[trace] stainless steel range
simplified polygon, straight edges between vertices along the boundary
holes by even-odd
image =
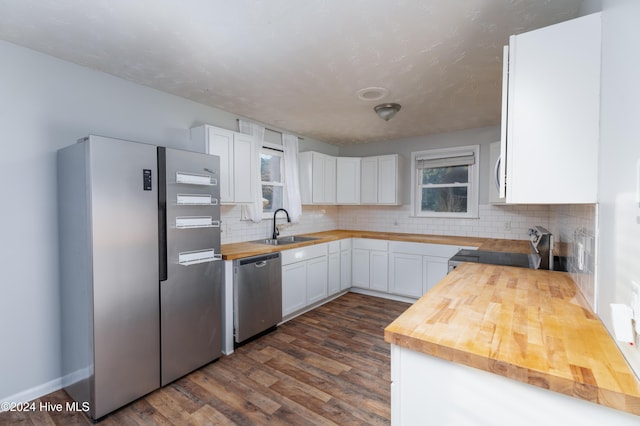
[[[509,266],[521,267],[535,269],[543,269],[554,270],[553,241],[553,236],[546,228],[539,226],[529,229],[530,247],[531,251],[529,254],[462,249],[449,259],[448,264],[449,273],[463,262],[470,262]]]

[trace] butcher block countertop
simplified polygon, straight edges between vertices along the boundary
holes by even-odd
[[[602,323],[589,308],[568,273],[471,263],[463,263],[420,299],[385,329],[385,340],[393,344],[440,358],[497,374],[519,381],[635,414],[640,416],[640,384]]]
[[[467,246],[477,247],[483,250],[519,253],[529,253],[529,240],[494,239],[488,238],[431,235],[419,234],[395,233],[364,231],[336,230],[303,235],[318,238],[318,240],[278,246],[274,246],[253,242],[246,242],[223,244],[221,248],[223,260],[231,260],[290,249],[348,238],[361,238],[384,239],[392,241],[399,241]]]

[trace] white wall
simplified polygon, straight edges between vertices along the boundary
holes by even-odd
[[[640,142],[638,124],[640,113],[640,57],[637,50],[640,45],[640,28],[637,21],[640,16],[640,2],[636,0],[605,0],[603,4],[603,48],[600,152],[599,174],[598,255],[597,274],[599,287],[597,301],[601,318],[611,331],[612,324],[609,303],[631,303],[631,280],[640,283],[640,207],[638,197],[640,174]],[[621,349],[638,375],[640,375],[640,348],[631,349],[627,344],[620,344]]]
[[[58,273],[55,152],[59,149],[90,133],[186,149],[190,147],[189,128],[204,123],[237,130],[237,116],[44,55],[0,40],[0,138],[3,150],[0,156],[0,192],[2,199],[0,213],[0,269],[2,273],[0,301],[0,323],[2,327],[2,349],[0,353],[0,401],[32,398],[49,392],[59,387],[60,366],[59,293]],[[307,138],[301,143],[332,152],[333,146]],[[234,225],[232,216],[225,224]]]

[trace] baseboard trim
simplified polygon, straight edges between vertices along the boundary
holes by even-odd
[[[12,407],[10,406],[6,406],[7,404],[28,402],[39,398],[55,391],[62,389],[63,378],[61,377],[31,388],[7,397],[0,399],[0,412],[7,411]]]
[[[381,292],[371,290],[352,287],[348,290],[354,293],[383,298],[391,300],[409,303],[414,304],[418,299]]]
[[[6,407],[6,403],[22,403],[29,402],[51,393],[57,391],[77,382],[88,379],[91,375],[91,368],[83,368],[64,376],[15,394],[7,397],[0,400],[0,412],[7,411],[10,407]]]

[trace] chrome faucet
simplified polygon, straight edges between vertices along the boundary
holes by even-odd
[[[279,234],[279,231],[276,226],[276,216],[279,211],[284,211],[286,215],[287,221],[287,222],[291,222],[288,212],[283,208],[279,208],[274,212],[273,221],[273,231],[272,238],[276,240]]]

